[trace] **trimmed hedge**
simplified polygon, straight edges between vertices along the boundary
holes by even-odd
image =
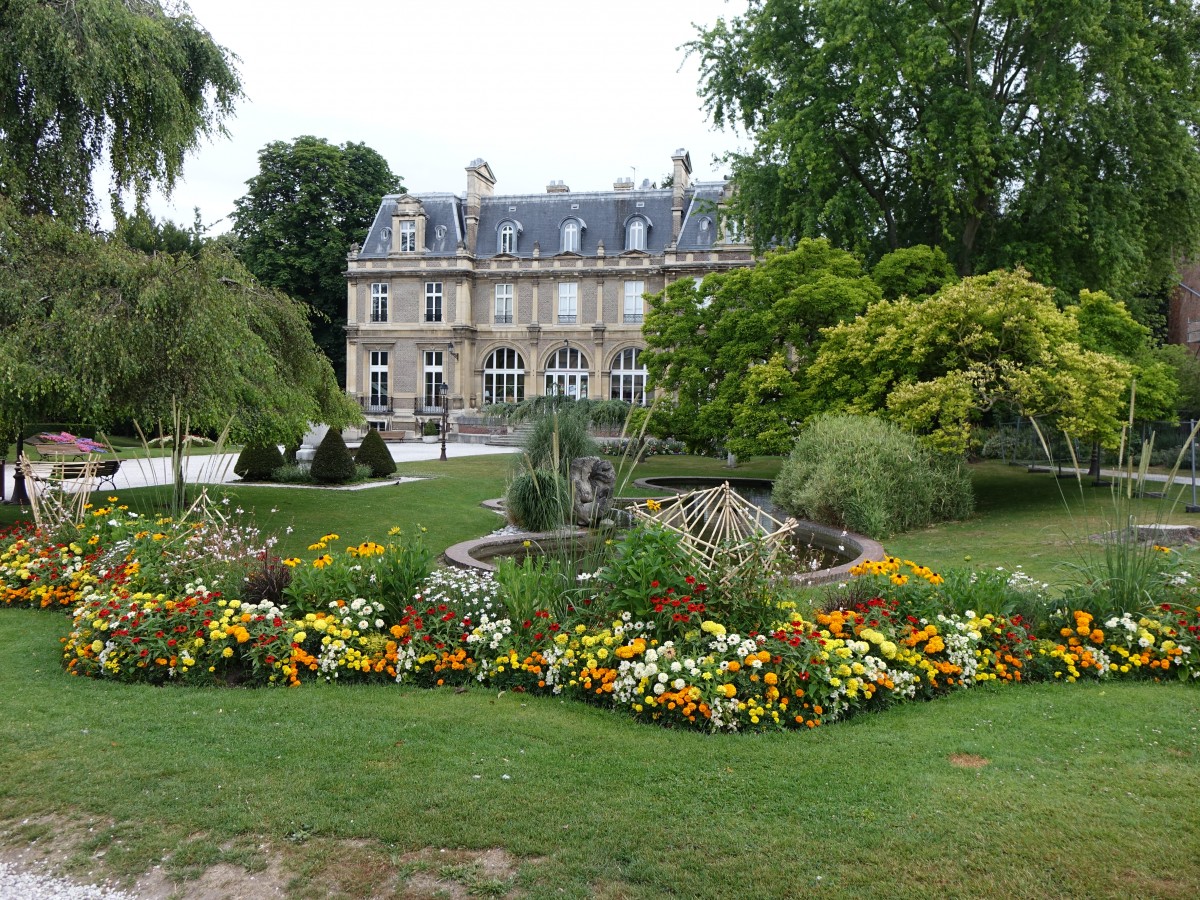
[[[253,443],[245,445],[234,466],[234,473],[241,478],[256,481],[270,480],[274,471],[284,464],[284,459],[277,446],[273,444],[258,444]]]
[[[396,464],[379,432],[371,428],[364,437],[354,456],[355,461],[359,464],[369,466],[373,477],[385,477],[392,474],[396,471]]]
[[[352,481],[356,476],[356,463],[338,429],[330,428],[315,452],[310,471],[313,479],[318,482],[330,484],[343,484]]]

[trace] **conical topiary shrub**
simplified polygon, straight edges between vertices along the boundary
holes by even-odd
[[[355,461],[359,464],[369,466],[373,477],[385,477],[392,474],[396,471],[396,464],[379,432],[371,428],[364,437],[354,456]]]
[[[252,443],[246,445],[239,456],[234,466],[234,473],[241,478],[249,480],[266,480],[270,479],[275,470],[284,464],[284,458],[275,444]]]
[[[340,484],[350,482],[356,474],[356,464],[339,431],[331,427],[315,452],[309,472],[315,481],[330,484]]]

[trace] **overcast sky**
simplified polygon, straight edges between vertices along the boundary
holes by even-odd
[[[500,193],[542,192],[550,179],[562,179],[573,190],[609,190],[617,177],[658,180],[671,170],[671,155],[678,146],[690,151],[695,178],[712,178],[727,172],[714,158],[745,143],[737,134],[713,129],[700,105],[697,62],[677,48],[694,35],[693,23],[707,26],[745,11],[746,0],[602,0],[595,3],[531,0],[503,3],[480,0],[396,0],[351,4],[311,0],[189,0],[194,15],[217,42],[237,55],[246,96],[226,125],[231,137],[211,139],[190,158],[170,201],[155,196],[150,205],[154,215],[190,225],[196,206],[215,232],[227,230],[234,200],[246,192],[245,182],[258,172],[257,152],[269,142],[310,134],[336,143],[361,141],[381,153],[411,192],[465,191],[465,167],[477,156],[490,162]]]

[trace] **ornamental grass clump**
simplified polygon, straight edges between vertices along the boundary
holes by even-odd
[[[562,526],[569,520],[572,507],[570,488],[567,481],[555,468],[530,468],[517,474],[509,484],[505,497],[505,510],[511,523],[529,532],[551,531]]]
[[[937,453],[893,423],[869,416],[822,416],[801,431],[775,482],[772,498],[777,505],[794,516],[879,539],[936,522],[963,519],[974,509],[970,478],[961,459]]]

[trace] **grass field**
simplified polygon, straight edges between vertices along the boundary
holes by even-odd
[[[55,650],[63,621],[52,615],[6,609],[0,612],[1,812],[13,840],[61,841],[71,848],[70,871],[137,874],[160,864],[183,879],[222,859],[260,870],[273,858],[286,874],[288,897],[403,896],[418,875],[503,896],[511,886],[531,897],[867,896],[884,897],[1195,897],[1200,891],[1200,693],[1181,685],[1053,685],[981,688],[938,702],[906,706],[806,734],[708,737],[639,725],[602,710],[524,695],[337,686],[268,691],[158,689],[64,678]],[[463,850],[505,849],[515,868],[488,883]],[[459,862],[448,867],[437,858],[444,848]]]
[[[517,694],[369,686],[306,686],[296,691],[154,688],[69,679],[60,670],[57,647],[67,622],[55,613],[0,609],[0,829],[8,846],[58,846],[58,864],[86,879],[110,875],[132,879],[161,865],[182,897],[226,896],[205,880],[225,862],[295,897],[519,896],[548,897],[1194,897],[1200,893],[1200,699],[1195,686],[1142,684],[985,686],[934,703],[910,704],[807,733],[711,737],[650,727],[598,708]],[[270,530],[295,529],[278,550],[300,554],[318,534],[336,530],[347,545],[422,523],[434,548],[491,531],[502,521],[477,503],[501,493],[513,460],[502,456],[403,465],[401,474],[434,475],[425,481],[352,492],[235,487],[228,496]],[[934,567],[1016,565],[1055,581],[1115,510],[1109,493],[991,463],[973,468],[979,507],[975,518],[893,538],[887,549]],[[650,460],[636,474],[725,474],[719,461],[667,457]],[[772,475],[778,460],[753,460],[736,475]],[[1133,501],[1142,517],[1155,520],[1162,501]],[[122,498],[132,504],[156,502],[144,494]]]

